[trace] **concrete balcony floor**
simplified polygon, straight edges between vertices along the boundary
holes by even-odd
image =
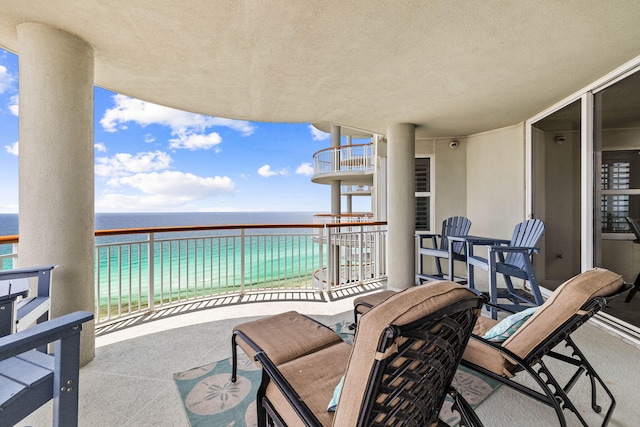
[[[233,325],[263,316],[291,310],[307,314],[327,324],[352,320],[352,298],[333,302],[270,302],[234,305],[181,314],[104,334],[96,338],[96,358],[81,370],[79,426],[189,426],[172,374],[210,363],[230,356],[230,338]],[[574,333],[575,341],[610,387],[617,400],[617,405],[610,426],[626,426],[637,425],[639,391],[637,387],[640,350],[590,322]],[[477,408],[477,412],[486,426],[550,426],[559,424],[551,409],[504,386],[502,386]],[[24,426],[51,426],[51,402],[17,425]],[[576,400],[588,402],[587,380],[583,376],[572,392],[572,396],[580,396]],[[589,425],[599,425],[600,417],[585,409]],[[577,419],[567,415],[569,426],[577,425]],[[601,396],[602,403],[607,402],[605,396]]]

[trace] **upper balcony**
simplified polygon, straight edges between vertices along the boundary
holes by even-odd
[[[327,184],[339,180],[345,185],[357,185],[368,186],[372,185],[375,162],[373,143],[363,144],[330,147],[316,152],[313,157],[314,161],[314,176],[311,178],[313,183]]]

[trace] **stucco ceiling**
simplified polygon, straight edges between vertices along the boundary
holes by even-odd
[[[640,54],[640,1],[545,0],[532,1],[358,0],[192,0],[188,1],[148,0],[0,0],[0,46],[20,54],[15,27],[22,22],[42,22],[74,34],[91,44],[95,50],[95,83],[102,87],[145,100],[203,114],[256,121],[287,122],[327,122],[383,134],[390,123],[415,123],[418,136],[450,136],[470,134],[521,122]]]

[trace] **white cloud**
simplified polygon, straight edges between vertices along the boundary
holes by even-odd
[[[1,94],[7,91],[11,88],[14,81],[13,77],[5,66],[0,65],[0,94]]]
[[[99,152],[107,152],[107,149],[104,143],[98,142],[99,143],[95,143],[94,146],[95,150]]]
[[[312,124],[309,124],[308,127],[312,135],[312,139],[315,141],[322,141],[328,139],[331,135],[314,127]]]
[[[134,155],[127,153],[118,153],[111,157],[100,157],[96,159],[95,172],[98,176],[115,177],[137,173],[143,173],[167,169],[170,165],[172,161],[171,157],[166,153],[159,151],[153,152],[144,152]]]
[[[170,148],[179,149],[188,149],[192,151],[199,149],[209,149],[221,143],[222,139],[218,133],[213,132],[209,134],[202,134],[180,135],[176,138],[170,140]]]
[[[297,168],[295,172],[296,174],[307,175],[313,175],[314,171],[312,166],[310,162],[307,162],[300,164]]]
[[[227,127],[234,130],[240,132],[244,136],[248,136],[254,133],[256,127],[250,123],[246,121],[215,117],[209,117],[207,122],[208,126],[216,126]]]
[[[8,107],[12,114],[16,116],[20,115],[19,114],[19,95],[15,95],[10,98]]]
[[[125,185],[141,191],[146,194],[154,196],[173,198],[189,201],[202,199],[224,193],[228,193],[234,190],[235,186],[234,182],[228,177],[200,177],[193,174],[175,171],[162,171],[164,172],[140,173],[130,176],[120,177],[114,178],[109,181],[109,185],[115,187],[120,187]]]
[[[19,154],[19,143],[17,140],[16,142],[10,145],[5,145],[4,147],[7,152],[16,156],[20,155]]]
[[[277,175],[281,175],[285,176],[288,175],[288,170],[287,168],[283,168],[278,170],[271,170],[271,169],[270,165],[264,165],[257,170],[258,174],[266,178]]]
[[[122,128],[129,122],[134,122],[143,127],[154,124],[169,127],[176,138],[170,140],[172,148],[184,148],[192,150],[199,149],[209,149],[221,143],[221,136],[214,132],[206,134],[207,129],[213,127],[226,127],[239,132],[244,136],[252,135],[256,128],[249,122],[201,115],[166,107],[118,94],[113,96],[114,107],[105,111],[100,123],[107,132],[115,132]],[[147,142],[153,141],[145,136]]]
[[[144,135],[144,140],[146,143],[150,143],[155,142],[156,139],[152,134],[148,133]]]

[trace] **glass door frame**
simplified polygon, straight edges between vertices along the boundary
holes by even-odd
[[[581,253],[580,258],[581,270],[585,271],[594,267],[594,244],[596,237],[596,231],[594,227],[594,198],[596,190],[594,186],[595,169],[594,156],[594,95],[619,81],[636,72],[640,72],[640,57],[637,57],[588,86],[578,91],[531,118],[525,121],[525,213],[528,218],[534,218],[533,203],[533,127],[539,121],[567,106],[577,101],[581,102],[581,163],[580,208],[581,226],[580,247]]]

